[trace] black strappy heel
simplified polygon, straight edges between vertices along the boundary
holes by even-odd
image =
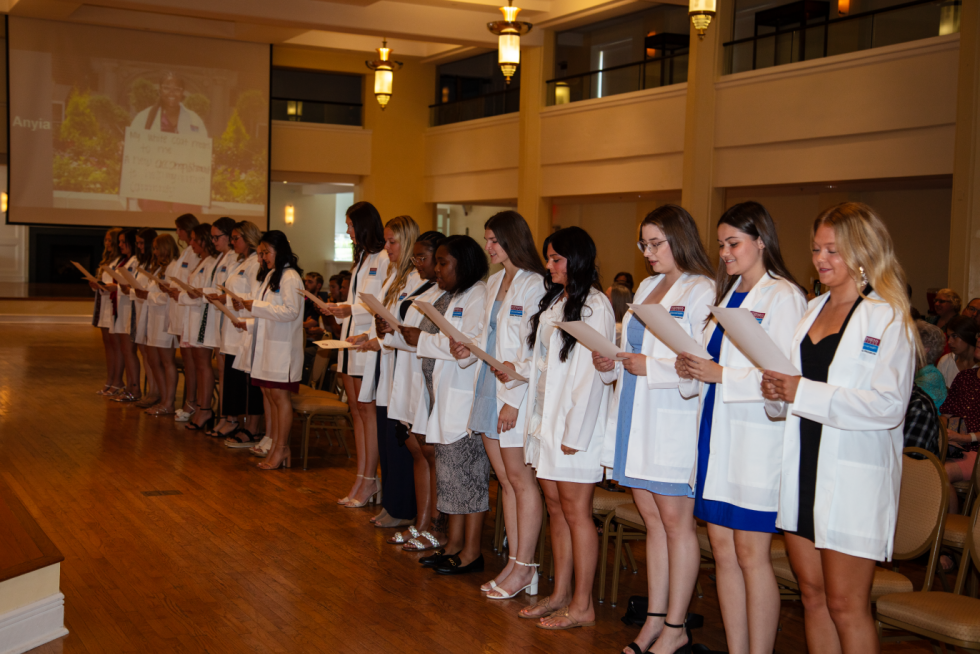
[[[628,644],[627,647],[632,650],[636,654],[646,654],[654,644],[657,639],[655,638],[646,649],[647,650],[642,650],[635,641]],[[667,614],[665,613],[651,613],[649,612],[645,615],[652,617],[662,617],[666,618]]]
[[[194,431],[205,431],[205,433],[213,427],[215,423],[215,417],[213,411],[210,409],[202,409],[211,413],[210,417],[205,422],[200,425],[196,425],[190,418],[187,425],[184,426],[185,430]]]
[[[676,650],[675,650],[674,654],[691,654],[692,650],[692,635],[690,629],[687,629],[686,622],[679,625],[672,624],[665,622],[663,626],[678,629],[683,629],[686,631],[687,643]]]

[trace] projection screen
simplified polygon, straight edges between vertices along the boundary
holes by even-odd
[[[267,225],[268,188],[270,48],[266,45],[47,21],[10,16],[8,26],[9,104],[9,184],[8,223],[172,228],[174,217],[190,211],[206,222],[223,215]]]

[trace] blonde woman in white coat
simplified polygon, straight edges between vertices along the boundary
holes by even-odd
[[[792,342],[792,361],[804,376],[789,376],[766,370],[761,387],[770,412],[786,418],[779,507],[777,526],[785,530],[787,552],[798,579],[805,611],[806,640],[810,652],[879,652],[879,641],[869,603],[876,561],[891,560],[902,473],[903,426],[921,345],[910,312],[905,277],[886,227],[871,208],[861,203],[842,203],[823,212],[815,221],[811,235],[814,266],[829,292],[812,300]]]
[[[676,358],[677,375],[686,380],[680,387],[682,396],[694,396],[700,383],[700,418],[696,473],[695,517],[706,521],[716,565],[719,600],[729,649],[732,654],[771,654],[776,635],[781,600],[770,560],[771,535],[775,533],[782,449],[782,425],[767,417],[760,387],[762,373],[733,344],[713,320],[704,331],[704,346],[713,359],[705,359],[685,353]],[[754,201],[733,205],[718,222],[719,264],[713,305],[750,309],[777,347],[788,356],[793,333],[805,309],[805,296],[784,265],[774,223],[765,208]]]
[[[598,277],[595,245],[589,234],[577,227],[566,228],[549,235],[542,246],[546,261],[545,293],[531,322],[532,359],[504,363],[528,379],[529,415],[525,429],[525,461],[534,466],[548,507],[555,564],[555,584],[552,594],[520,612],[522,618],[540,618],[538,626],[552,631],[595,624],[592,590],[598,554],[598,536],[592,520],[592,500],[595,484],[602,479],[601,455],[610,388],[602,381],[592,362],[591,352],[555,324],[561,322],[581,320],[611,341],[615,338],[615,318],[607,297],[595,287]],[[504,384],[511,381],[505,370],[497,375]]]
[[[146,409],[157,404],[161,398],[160,381],[162,370],[158,361],[148,346],[148,309],[146,305],[148,294],[146,290],[141,291],[134,287],[127,286],[135,315],[135,330],[133,338],[146,370],[147,393],[135,406]],[[144,228],[136,234],[136,250],[139,266],[132,274],[135,279],[145,290],[149,285],[150,279],[138,270],[140,268],[152,270],[157,269],[151,247],[157,235],[156,229]]]
[[[113,267],[123,261],[118,250],[118,235],[123,229],[114,228],[107,231],[104,238],[104,250],[99,269],[95,274],[101,283],[89,281],[89,286],[96,294],[93,321],[93,325],[100,329],[106,358],[107,373],[106,382],[101,390],[97,391],[98,395],[111,396],[123,391],[122,376],[124,362],[118,358],[110,331],[113,318],[113,301],[112,294],[107,285],[112,282],[112,277],[103,269]]]
[[[126,381],[125,390],[112,400],[117,402],[134,403],[141,399],[140,378],[140,362],[135,341],[135,316],[133,302],[129,294],[130,287],[115,283],[109,287],[116,292],[116,316],[110,329],[118,355],[122,357],[125,365]],[[120,233],[118,238],[119,250],[126,262],[117,267],[123,267],[132,275],[136,274],[139,263],[136,253],[136,229],[127,229]]]
[[[542,504],[533,468],[524,461],[524,429],[527,418],[527,384],[515,382],[506,385],[497,380],[490,365],[477,359],[464,344],[457,344],[453,352],[462,366],[478,365],[479,369],[475,381],[475,400],[467,428],[480,434],[503,495],[503,513],[508,542],[508,563],[495,578],[480,586],[489,599],[508,599],[525,589],[536,596],[538,576],[533,563],[542,517]],[[528,343],[532,319],[544,294],[544,276],[547,272],[535,247],[532,234],[524,218],[515,211],[503,211],[486,221],[484,237],[491,264],[500,264],[504,268],[489,278],[486,299],[484,329],[476,344],[500,361],[524,361],[532,358],[533,353]]]
[[[693,517],[694,493],[689,481],[696,461],[698,398],[683,398],[678,392],[680,380],[675,369],[676,354],[654,335],[632,311],[628,309],[623,321],[621,363],[594,353],[592,358],[605,383],[616,383],[614,397],[608,411],[603,462],[620,486],[629,487],[647,530],[646,548],[649,603],[646,622],[634,642],[624,648],[624,654],[651,652],[671,654],[689,645],[684,622],[700,568],[700,550]],[[680,206],[665,205],[648,214],[640,225],[638,245],[654,275],[641,282],[634,299],[638,304],[663,306],[690,337],[701,342],[715,291],[713,272],[693,218]]]
[[[261,388],[266,400],[267,422],[271,429],[268,435],[272,442],[268,455],[257,467],[263,470],[272,470],[292,465],[288,439],[294,415],[289,394],[298,392],[303,366],[303,350],[305,343],[303,327],[303,297],[300,292],[304,287],[302,272],[285,234],[277,229],[264,233],[256,251],[265,265],[260,273],[261,282],[254,299],[234,300],[233,305],[237,311],[245,310],[255,319],[251,350],[246,355],[251,359],[250,370],[253,385]]]
[[[455,343],[426,316],[417,328],[402,327],[400,331],[408,345],[416,345],[421,364],[421,374],[415,376],[413,383],[422,389],[412,422],[412,432],[425,434],[427,443],[434,445],[437,486],[437,506],[439,513],[449,515],[449,539],[444,553],[434,567],[438,574],[452,575],[484,571],[484,561],[481,551],[481,538],[484,519],[488,510],[490,464],[480,438],[466,428],[474,397],[475,367],[462,368],[451,353]],[[455,235],[447,238],[436,250],[435,282],[443,292],[432,306],[466,337],[475,340],[483,330],[486,286],[482,280],[488,272],[487,258],[478,244],[469,236]]]
[[[358,292],[377,296],[386,277],[389,260],[384,248],[383,224],[376,208],[367,201],[354,203],[346,212],[347,233],[351,237],[355,250],[355,262],[352,268],[352,277],[347,297],[343,303],[330,305],[330,314],[343,321],[341,328],[341,340],[367,333],[371,328],[373,316],[366,306],[358,301]],[[339,352],[338,369],[347,397],[350,402],[358,466],[355,482],[347,495],[337,500],[338,504],[349,505],[353,508],[363,507],[380,488],[376,476],[378,466],[377,423],[375,402],[358,401],[364,376],[374,373],[364,369],[368,354],[348,347]]]
[[[175,397],[177,381],[177,374],[175,356],[176,337],[168,332],[171,299],[158,283],[150,281],[146,291],[145,309],[147,316],[147,349],[152,366],[156,365],[158,381],[161,396],[157,403],[146,410],[147,414],[157,417],[175,414]],[[175,275],[180,264],[179,259],[180,253],[174,238],[167,233],[156,237],[153,242],[153,250],[155,270],[149,270],[162,279]]]
[[[188,308],[179,303],[180,288],[175,285],[168,284],[161,288],[169,294],[173,301],[170,305],[169,330],[177,339],[180,348],[184,371],[184,405],[175,411],[175,421],[186,422],[195,411],[197,394],[197,373],[191,345],[181,341]],[[193,229],[200,223],[193,214],[187,213],[175,218],[175,226],[178,243],[182,242],[188,245],[179,256],[177,269],[175,276],[187,284],[192,273],[196,270],[201,257],[195,249],[189,246]]]

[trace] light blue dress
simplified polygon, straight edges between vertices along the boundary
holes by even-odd
[[[615,445],[613,479],[622,486],[643,489],[661,495],[694,497],[694,493],[687,483],[677,483],[659,482],[628,477],[625,471],[637,377],[629,372],[624,370],[618,410],[617,431]],[[640,353],[646,327],[634,314],[626,330],[627,353]],[[641,438],[648,435],[640,435]]]
[[[497,429],[498,416],[496,378],[486,362],[481,362],[478,378],[474,403],[469,421],[468,428],[474,432],[481,433],[494,440],[499,440]],[[497,317],[502,302],[496,299],[493,304],[489,318],[487,341],[485,351],[492,355],[496,355],[496,342]]]

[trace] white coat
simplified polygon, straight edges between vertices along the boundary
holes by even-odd
[[[519,269],[502,301],[496,318],[495,351],[488,353],[502,362],[507,361],[513,362],[532,359],[533,353],[527,343],[527,338],[531,331],[531,319],[537,310],[545,289],[542,275],[534,272]],[[523,447],[526,417],[528,384],[512,381],[505,385],[491,375],[497,391],[497,417],[506,404],[518,409],[518,417],[514,428],[499,435],[499,447]],[[484,327],[476,344],[485,351],[489,335],[490,315],[497,295],[502,284],[506,271],[502,270],[489,277],[486,294]],[[472,355],[459,363],[463,368],[477,363],[477,370],[474,376],[474,395],[479,378],[479,372],[486,363]]]
[[[252,299],[252,292],[258,288],[257,274],[260,266],[259,256],[253,252],[242,261],[238,261],[236,255],[228,264],[228,271],[223,285],[244,299]],[[248,336],[248,331],[239,331],[228,319],[222,321],[221,338],[221,353],[238,356],[249,341]],[[232,299],[229,295],[226,299],[226,307],[248,325],[253,319],[248,311],[237,312],[234,308]]]
[[[420,359],[416,356],[417,348],[406,343],[401,333],[397,331],[391,334],[386,334],[383,343],[386,348],[401,350],[396,357],[391,382],[387,406],[388,417],[402,422],[411,429],[417,405],[423,389],[413,382],[422,375]],[[425,315],[413,304],[407,310],[403,324],[410,327],[418,327]],[[431,288],[416,297],[431,304],[444,292],[434,283]],[[418,427],[424,430],[424,424]]]
[[[719,363],[723,368],[722,383],[716,387],[710,438],[710,450],[703,495],[705,499],[726,502],[745,509],[767,512],[776,512],[778,504],[784,426],[767,415],[761,390],[762,371],[734,346],[726,334],[722,341]],[[753,312],[775,345],[788,357],[795,328],[806,309],[806,300],[801,290],[789,281],[766,274],[749,292],[740,306]],[[694,380],[684,380],[680,387],[682,396],[690,396],[700,387],[699,423],[707,386]],[[713,319],[704,331],[703,343],[706,348],[718,324]],[[725,307],[740,282],[740,277],[719,305]],[[696,471],[696,466],[691,477],[692,486]]]
[[[148,293],[144,308],[147,315],[147,345],[162,348],[171,348],[176,346],[176,339],[168,330],[169,326],[170,306],[173,302],[169,295],[163,292],[156,282],[150,282],[147,287]],[[180,265],[179,260],[174,260],[167,266],[166,271],[160,270],[155,273],[158,277],[164,275],[168,277],[175,274]]]
[[[431,398],[431,416],[429,409],[430,404],[421,365],[413,377],[413,383],[422,388],[415,407],[412,432],[426,434],[426,443],[449,445],[468,435],[467,425],[474,398],[474,388],[475,366],[461,367],[450,351],[450,338],[440,332],[433,334],[423,332],[419,335],[417,349],[418,357],[436,359],[432,375],[432,386],[435,397]],[[480,281],[451,300],[445,314],[446,319],[468,338],[476,339],[484,327],[484,310],[486,291],[486,283]]]
[[[528,390],[532,398],[530,409],[533,415],[538,380],[542,367],[546,368],[545,390],[539,431],[536,436],[531,430],[532,419],[527,419],[525,427],[525,460],[536,468],[537,476],[543,479],[594,484],[602,479],[601,457],[606,415],[611,389],[602,382],[593,364],[591,351],[578,342],[573,346],[566,361],[561,362],[562,331],[556,327],[551,333],[546,362],[542,360],[540,340],[546,318],[542,313],[532,359],[514,363],[518,373],[529,379]],[[605,295],[592,288],[581,313],[581,320],[610,340],[615,339],[615,319],[611,305]],[[558,300],[547,310],[555,322],[563,322],[564,300]],[[568,456],[561,451],[562,444],[578,451]]]
[[[776,526],[793,532],[798,529],[800,434],[801,417],[822,423],[814,507],[815,546],[878,561],[891,559],[901,482],[905,416],[912,389],[915,367],[913,341],[899,315],[874,291],[856,307],[841,338],[825,383],[801,378],[793,404],[768,402],[767,410],[785,417],[782,459],[782,480]],[[829,297],[828,293],[811,301],[809,308],[796,330],[791,351],[793,364],[801,368],[800,345]]]
[[[147,321],[148,317],[145,305],[146,301],[138,297],[135,287],[131,287],[130,294],[129,293],[133,308],[136,313],[136,332],[134,338],[134,342],[139,345],[147,345]],[[147,277],[137,269],[133,274],[134,278],[146,289],[149,285],[149,278]]]
[[[183,289],[178,295],[178,303],[186,308],[186,312],[181,337],[181,343],[188,343],[193,347],[209,347],[201,337],[200,329],[201,329],[204,306],[208,301],[204,298],[192,298]],[[210,283],[212,272],[218,262],[217,257],[209,256],[199,262],[186,281],[189,286],[199,289],[206,290]]]
[[[121,289],[117,287],[117,310],[115,319],[110,332],[116,334],[131,334],[133,302],[129,294],[123,293]],[[135,276],[139,263],[136,256],[132,256],[126,263],[121,266]]]
[[[680,381],[675,369],[676,354],[649,330],[645,328],[640,352],[646,356],[646,377],[638,377],[634,394],[625,472],[628,477],[666,483],[689,483],[696,459],[698,428],[698,398],[684,398],[677,391]],[[659,304],[671,313],[685,332],[697,342],[701,342],[715,291],[714,281],[701,275],[682,274],[667,292]],[[616,448],[620,398],[625,370],[621,362],[616,362],[615,370],[600,374],[606,384],[616,381],[613,399],[608,408],[602,464],[612,469]],[[642,281],[635,296],[634,303],[641,303],[658,288],[663,279],[662,274]],[[621,348],[626,351],[625,335],[630,323],[636,317],[631,309],[624,315]]]
[[[358,401],[365,403],[376,401],[377,406],[387,407],[391,387],[395,358],[395,350],[384,346],[379,340],[380,350],[366,352],[365,363],[365,373],[362,383]],[[412,270],[408,276],[405,285],[394,300],[385,307],[396,314],[399,301],[404,300],[420,286],[422,281],[417,271]],[[395,272],[393,271],[391,278],[385,281],[377,298],[383,302],[384,298],[395,279]],[[373,319],[367,336],[369,340],[378,339],[376,324]],[[376,366],[380,373],[376,385],[374,374]]]
[[[219,348],[221,344],[221,331],[223,323],[226,322],[224,314],[205,298],[201,298],[202,316],[197,328],[198,332],[203,324],[205,328],[203,346],[211,348]],[[217,254],[215,265],[211,267],[208,274],[202,281],[204,294],[221,294],[218,284],[224,284],[228,276],[229,267],[237,256],[232,250]],[[207,315],[204,319],[204,309],[207,309]]]
[[[347,297],[343,303],[351,306],[351,315],[342,322],[340,340],[345,340],[350,336],[368,332],[373,321],[373,315],[366,306],[357,299],[357,293],[364,293],[379,296],[386,275],[389,262],[387,252],[383,250],[373,254],[366,254],[352,276]],[[344,371],[343,364],[347,360],[346,373],[353,376],[366,376],[373,373],[373,369],[369,371],[365,370],[366,353],[358,352],[352,348],[340,351],[340,361],[339,370]]]
[[[273,273],[268,273],[252,300],[251,314],[255,318],[250,373],[253,378],[273,382],[298,382],[302,376],[305,339],[303,329],[303,297],[298,291],[304,289],[303,280],[295,270],[287,267],[283,272],[278,291],[269,290],[268,285]]]
[[[174,276],[187,284],[190,276],[196,269],[200,259],[191,247],[186,247],[177,260],[177,266]],[[170,299],[169,329],[170,333],[178,337],[178,342],[182,340],[188,307]]]
[[[111,329],[114,323],[114,303],[112,299],[112,293],[108,291],[104,291],[100,289],[99,292],[101,294],[100,313],[97,325],[99,328]],[[103,272],[100,277],[103,284],[112,284],[116,283],[114,279],[108,272]],[[110,263],[109,267],[114,269],[123,263],[123,258],[119,257]]]

